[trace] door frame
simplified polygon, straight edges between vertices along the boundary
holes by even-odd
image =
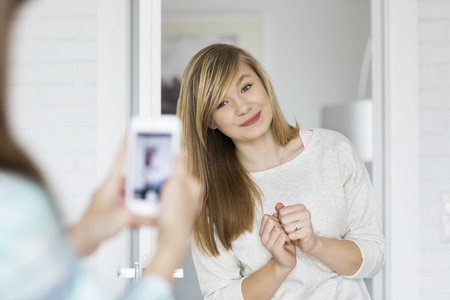
[[[378,197],[382,200],[380,204],[383,217],[383,222],[386,239],[386,264],[381,276],[381,280],[375,280],[374,299],[419,299],[419,245],[418,241],[419,217],[419,123],[418,110],[419,106],[418,85],[418,2],[409,0],[371,0],[373,54],[372,75],[372,92],[374,103],[374,143],[375,147],[374,170],[374,187]]]
[[[131,106],[130,101],[132,96],[131,87],[131,0],[98,0],[98,7],[97,76],[97,176],[98,182],[102,182],[109,172],[112,165],[125,136],[128,125]],[[95,253],[97,273],[107,289],[116,295],[122,294],[128,285],[128,280],[116,277],[118,268],[131,268],[130,254],[131,250],[130,243],[130,230],[124,230],[117,235],[103,243]]]

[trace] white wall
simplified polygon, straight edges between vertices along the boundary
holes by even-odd
[[[420,169],[421,173],[420,216],[420,227],[419,238],[421,251],[420,256],[420,299],[435,300],[450,299],[450,243],[443,243],[440,239],[441,204],[440,193],[444,191],[450,191],[450,0],[420,0],[418,25],[419,31],[419,57],[420,133]]]
[[[96,81],[97,55],[97,1],[87,0],[34,0],[27,3],[18,17],[14,35],[11,57],[12,76],[10,82],[12,121],[16,132],[29,153],[41,166],[60,205],[65,222],[70,223],[79,218],[85,209],[96,184],[96,100],[97,96]]]
[[[355,100],[357,96],[358,82],[363,55],[370,29],[370,1],[351,0],[301,1],[297,0],[275,1],[260,1],[256,0],[244,1],[235,0],[222,1],[197,0],[193,1],[163,0],[163,15],[173,13],[183,14],[202,13],[206,15],[213,13],[229,14],[233,15],[248,14],[260,16],[262,23],[262,56],[258,59],[262,61],[269,73],[280,101],[287,117],[292,120],[294,115],[302,127],[321,127],[321,109],[323,105],[334,103],[343,103]]]

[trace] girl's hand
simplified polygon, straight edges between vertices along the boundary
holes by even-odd
[[[311,214],[304,205],[300,204],[285,206],[281,203],[277,203],[276,208],[277,213],[273,215],[277,217],[282,227],[286,232],[290,240],[304,253],[311,254],[317,244],[317,238],[314,232],[311,220]]]
[[[259,233],[261,242],[265,247],[272,255],[276,264],[283,269],[289,272],[295,267],[296,263],[296,252],[294,244],[292,244],[277,218],[276,217],[265,214],[262,219],[261,228]]]

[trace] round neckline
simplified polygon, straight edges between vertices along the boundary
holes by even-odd
[[[300,129],[305,131],[307,130],[312,131],[312,132],[308,145],[296,156],[290,160],[283,163],[279,165],[265,170],[253,172],[249,172],[249,174],[253,175],[262,174],[266,172],[274,171],[284,167],[306,155],[304,154],[310,151],[309,150],[314,142],[315,138],[315,133],[314,135],[315,129],[305,128],[307,129]],[[300,138],[301,138],[300,132],[299,134]],[[302,143],[304,146],[303,142],[303,138]]]

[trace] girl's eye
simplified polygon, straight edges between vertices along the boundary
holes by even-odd
[[[228,103],[226,101],[222,101],[222,103],[221,101],[217,108],[218,109],[226,105]]]
[[[240,91],[243,93],[250,89],[251,85],[249,84],[245,86],[244,86],[242,90]]]

